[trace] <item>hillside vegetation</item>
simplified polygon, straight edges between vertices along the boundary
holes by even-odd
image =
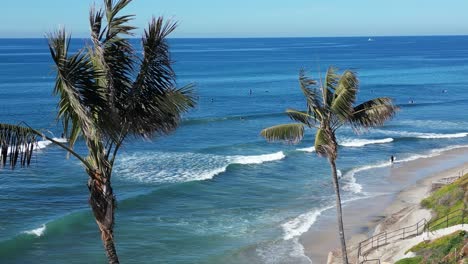
[[[416,257],[402,259],[394,264],[413,264],[434,263],[455,264],[464,263],[462,264],[468,263],[466,257],[466,252],[468,245],[468,233],[465,231],[457,231],[449,235],[430,241],[422,242],[408,250],[407,253],[412,252],[416,254]]]
[[[466,212],[466,205],[468,201],[468,174],[465,175],[453,183],[445,186],[432,193],[432,194],[421,202],[421,206],[432,210],[433,214],[433,223],[431,226],[431,230],[441,229],[447,227],[447,223],[445,219],[441,219],[443,217],[450,213],[461,209],[465,209],[465,214],[464,218],[461,211],[460,211],[449,216],[448,226],[464,223],[468,223],[468,216]],[[441,220],[435,222],[437,219]]]
[[[422,206],[431,210],[433,214],[432,220],[430,223],[430,229],[435,230],[463,223],[468,223],[467,205],[468,203],[468,174],[465,175],[451,184],[445,186],[437,190],[421,202]],[[407,253],[412,252],[416,255],[415,257],[402,259],[394,264],[424,264],[428,263],[459,264],[468,264],[468,233],[465,231],[458,231],[449,235],[430,241],[422,242],[408,250]],[[447,214],[450,217],[446,218]]]

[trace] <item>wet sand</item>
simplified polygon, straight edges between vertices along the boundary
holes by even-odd
[[[393,165],[385,168],[375,169],[375,174],[383,177],[381,186],[376,185],[364,186],[364,190],[369,192],[370,198],[358,200],[345,204],[343,208],[345,231],[348,241],[348,248],[356,248],[357,243],[383,228],[389,228],[393,226],[382,227],[385,218],[395,214],[406,208],[414,210],[419,209],[419,202],[429,194],[431,183],[436,180],[445,177],[456,176],[464,169],[468,169],[468,148],[461,148],[444,152],[437,156],[428,158],[423,158],[408,162]],[[300,241],[304,246],[306,255],[315,263],[326,263],[329,251],[339,248],[335,208],[323,212],[310,230],[302,235]],[[399,224],[413,221],[415,217],[423,217],[428,215],[427,211],[422,211]],[[351,249],[348,253],[351,261],[356,258],[357,251]],[[359,183],[359,175],[356,175],[357,180]]]

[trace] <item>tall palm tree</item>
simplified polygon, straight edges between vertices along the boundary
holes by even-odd
[[[58,108],[58,119],[62,121],[64,133],[68,140],[68,144],[61,143],[24,124],[14,125],[0,123],[0,159],[2,166],[8,165],[13,169],[17,163],[24,166],[29,164],[36,140],[40,138],[46,138],[80,160],[83,164],[88,175],[89,202],[101,235],[109,263],[120,263],[115,248],[113,230],[116,201],[111,184],[112,169],[118,151],[127,138],[147,138],[169,134],[178,126],[181,114],[194,106],[194,99],[191,86],[176,89],[175,78],[166,38],[176,27],[176,22],[166,22],[161,18],[153,18],[146,29],[141,40],[143,53],[138,54],[128,39],[135,27],[129,24],[134,15],[119,15],[132,0],[104,0],[104,7],[99,9],[91,8],[89,18],[91,30],[91,41],[83,48],[73,55],[69,54],[70,37],[63,28],[48,36],[50,52],[57,72],[54,94],[59,97]],[[73,147],[78,138],[82,138],[88,149],[87,157],[82,156],[74,151]]]
[[[300,111],[288,108],[285,113],[293,120],[300,123],[278,125],[261,130],[261,135],[269,141],[281,140],[296,143],[302,140],[304,136],[304,127],[316,128],[315,143],[316,154],[327,158],[331,168],[333,184],[336,196],[337,216],[343,263],[348,264],[345,236],[343,225],[340,192],[336,166],[336,161],[338,154],[338,147],[335,132],[344,125],[351,125],[357,133],[362,129],[383,125],[385,121],[393,116],[397,109],[389,98],[376,98],[355,106],[359,83],[356,75],[353,71],[347,70],[340,75],[335,67],[330,67],[327,72],[323,83],[311,79],[305,76],[304,71],[300,72],[299,79],[300,87],[306,99],[307,111]]]

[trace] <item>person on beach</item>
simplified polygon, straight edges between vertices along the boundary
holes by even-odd
[[[391,154],[390,161],[392,164],[393,164],[395,160],[395,157],[392,155]]]

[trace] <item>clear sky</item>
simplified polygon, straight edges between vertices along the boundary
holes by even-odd
[[[400,35],[468,35],[468,0],[462,0],[164,0],[134,0],[125,12],[138,15],[135,24],[142,29],[151,17],[161,15],[178,19],[180,26],[172,37],[287,37],[302,36],[306,37],[323,36],[359,36]],[[67,29],[72,31],[75,37],[84,37],[88,35],[88,9],[93,2],[100,4],[102,0],[2,0],[0,20],[0,37],[42,37],[44,33],[56,29],[58,25],[65,25]]]

